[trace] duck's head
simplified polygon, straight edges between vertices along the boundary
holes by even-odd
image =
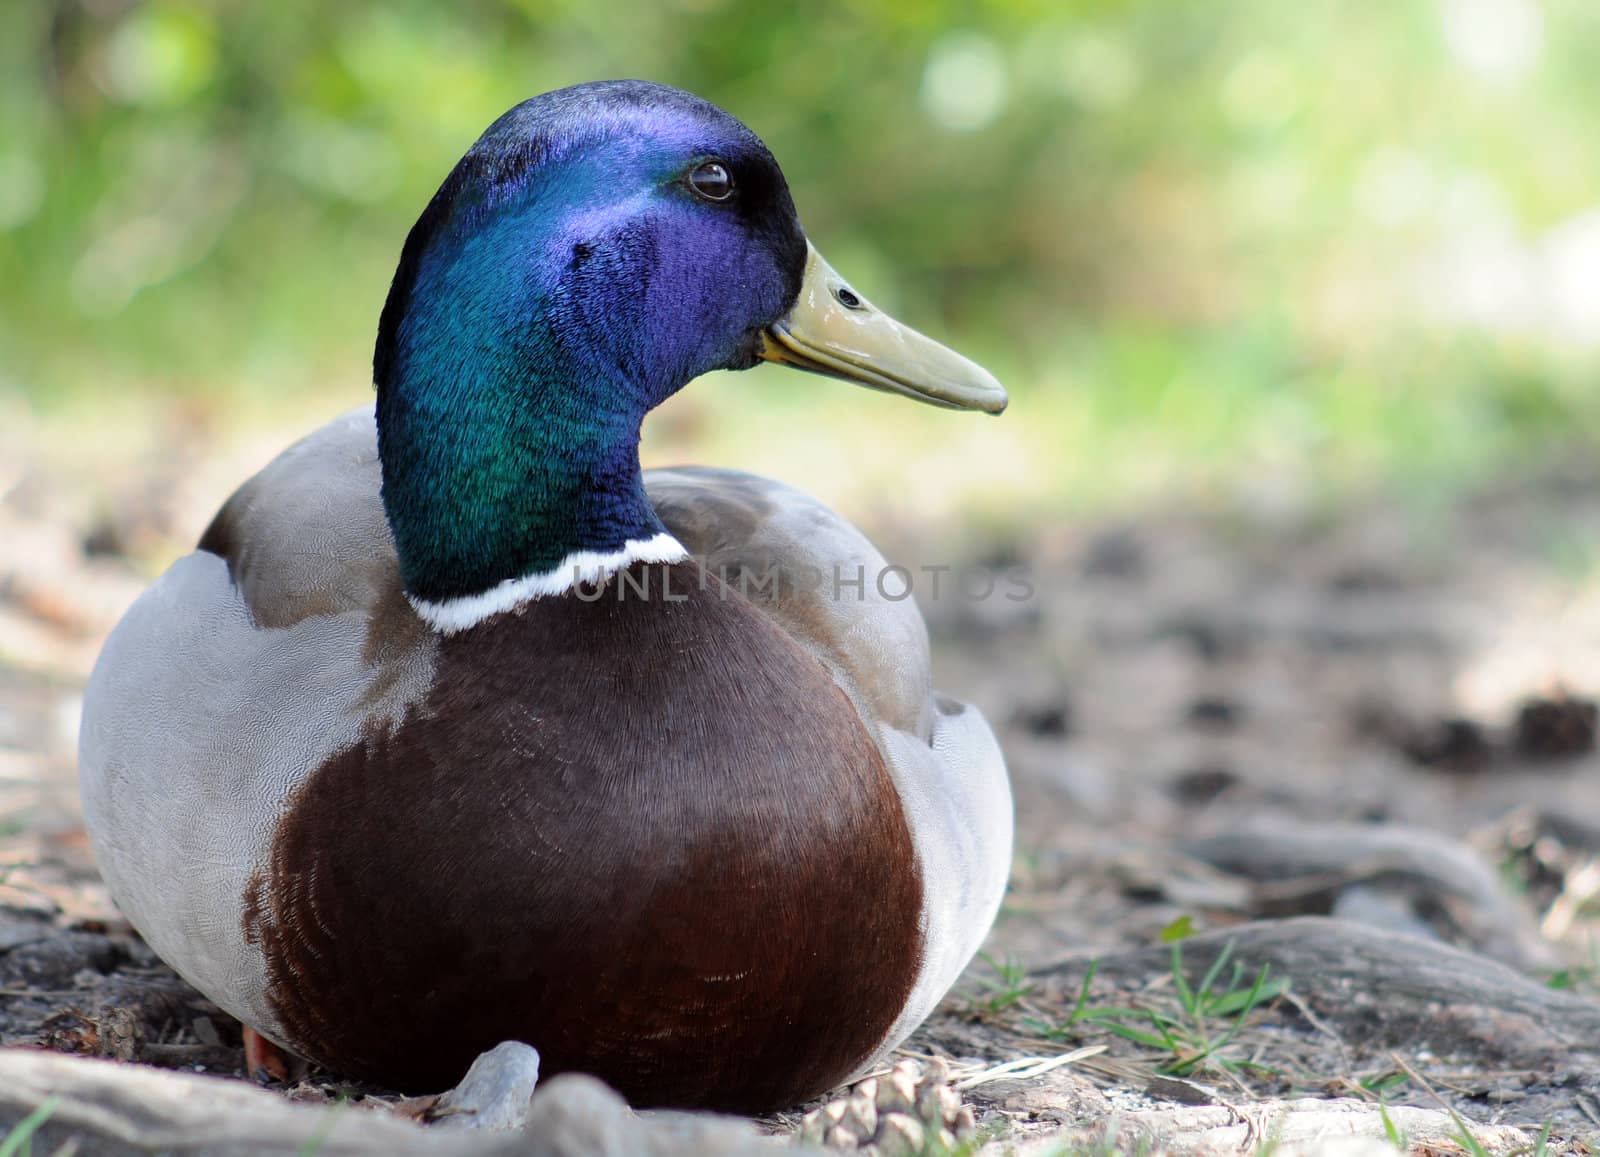
[[[462,599],[520,579],[556,572],[574,555],[613,555],[663,533],[640,487],[636,444],[643,415],[693,378],[714,369],[744,369],[768,359],[956,409],[1003,410],[1007,394],[987,371],[878,311],[829,267],[805,237],[782,173],[761,140],[734,118],[691,94],[649,82],[621,81],[581,85],[528,100],[497,120],[456,166],[410,233],[381,319],[375,362],[385,499],[408,591],[419,605]]]

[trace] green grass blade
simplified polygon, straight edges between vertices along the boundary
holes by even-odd
[[[1184,975],[1183,970],[1181,943],[1174,942],[1171,948],[1171,970],[1180,1005],[1191,1016],[1195,1015],[1196,1008],[1194,992],[1189,985]]]
[[[1261,987],[1254,1000],[1250,999],[1252,990],[1235,988],[1219,996],[1210,1011],[1216,1015],[1228,1015],[1241,1010],[1248,1011],[1253,1005],[1268,1002],[1284,994],[1291,987],[1289,977],[1273,978]]]
[[[1386,1102],[1379,1100],[1379,1111],[1387,1139],[1392,1146],[1402,1153],[1408,1152],[1409,1140],[1405,1133],[1397,1127],[1388,1113]]]
[[[1211,1047],[1212,1052],[1223,1047],[1231,1042],[1243,1026],[1249,1014],[1256,1005],[1268,976],[1270,965],[1263,965],[1245,1000],[1243,1007],[1232,1020],[1228,1029],[1220,1040],[1216,1041]]]
[[[60,1105],[60,1097],[52,1096],[47,1098],[37,1107],[14,1126],[0,1144],[0,1157],[16,1157],[27,1145],[27,1151],[31,1152],[32,1138],[45,1123]]]
[[[1091,960],[1080,988],[1078,996],[1072,1011],[1067,1020],[1068,1024],[1076,1023],[1084,1017],[1091,986],[1097,971],[1099,963],[1098,957]]]
[[[1489,1157],[1487,1150],[1472,1132],[1463,1119],[1451,1108],[1449,1114],[1456,1127],[1456,1131],[1449,1136],[1473,1157]]]
[[[1170,1036],[1164,1039],[1120,1023],[1112,1022],[1106,1022],[1103,1027],[1108,1031],[1122,1038],[1147,1047],[1163,1050],[1169,1048]]]
[[[1230,940],[1216,958],[1202,980],[1198,990],[1202,998],[1210,991],[1222,969],[1233,954],[1235,947],[1235,942]]]

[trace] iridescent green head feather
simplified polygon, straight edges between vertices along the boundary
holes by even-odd
[[[1000,409],[1005,392],[978,367],[878,313],[835,275],[807,244],[783,176],[762,141],[732,117],[688,93],[646,82],[618,80],[559,90],[518,105],[490,127],[446,180],[410,233],[382,316],[374,361],[385,501],[408,592],[419,605],[441,605],[558,571],[574,557],[612,557],[665,534],[640,485],[637,445],[643,416],[694,377],[714,369],[744,369],[765,358],[962,408]]]

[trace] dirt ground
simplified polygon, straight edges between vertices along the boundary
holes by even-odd
[[[1013,888],[985,956],[905,1051],[950,1059],[952,1078],[996,1152],[1059,1136],[1077,1151],[1258,1151],[1276,1138],[1258,1106],[1364,1104],[1414,1151],[1513,1150],[1549,1126],[1551,1148],[1584,1153],[1600,1130],[1600,951],[1600,767],[1590,693],[1600,690],[1600,474],[1546,467],[1519,481],[1407,505],[1370,498],[1333,512],[1252,501],[1045,527],[1015,541],[991,534],[962,561],[1027,569],[1035,597],[925,602],[943,687],[980,704],[997,727],[1013,773],[1020,829]],[[120,484],[85,476],[13,435],[0,438],[0,1041],[241,1076],[238,1027],[165,970],[118,919],[95,875],[76,810],[74,746],[81,687],[104,634],[165,552],[193,538],[240,469],[201,451],[176,449],[124,465]],[[315,1102],[351,1095],[394,1109],[394,1099],[314,1074],[286,1095]],[[952,561],[950,549],[870,526],[898,562]],[[1392,1126],[1404,1105],[1445,1114],[1443,1134]],[[763,1122],[769,1132],[798,1129],[800,1112]]]

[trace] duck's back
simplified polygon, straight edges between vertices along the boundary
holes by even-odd
[[[770,510],[773,495],[745,476],[673,471],[651,479],[651,494],[669,528],[706,562],[633,569],[600,590],[544,598],[450,637],[429,632],[406,603],[382,511],[370,414],[349,414],[292,449],[232,498],[202,542],[143,597],[113,635],[88,688],[82,752],[86,817],[116,899],[160,954],[226,1008],[276,1040],[336,1069],[402,1087],[449,1085],[478,1051],[508,1037],[536,1043],[547,1068],[597,1071],[639,1102],[767,1107],[825,1090],[916,1025],[973,951],[998,902],[1010,845],[1009,799],[993,739],[974,712],[929,698],[921,621],[910,608],[844,609],[784,585],[796,531],[834,551],[872,550],[833,516]],[[753,596],[747,580],[766,550],[778,556],[759,575]]]

